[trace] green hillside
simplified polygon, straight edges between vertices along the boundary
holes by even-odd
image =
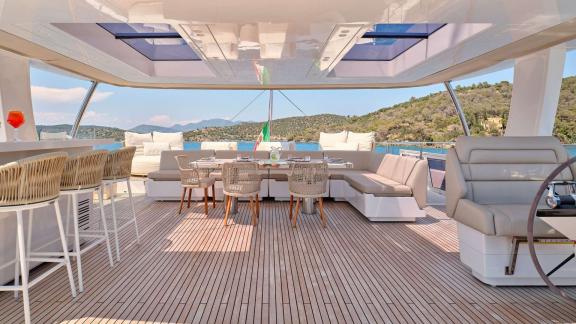
[[[384,108],[365,115],[347,117],[327,114],[312,116],[287,118],[274,120],[272,124],[272,140],[318,141],[320,131],[336,132],[344,129],[359,132],[376,131],[378,141],[452,141],[462,133],[460,124],[451,100],[446,92],[438,92],[419,98],[413,98],[407,102]],[[467,87],[457,87],[456,91],[463,107],[473,135],[502,135],[506,124],[511,97],[512,85],[505,81],[492,85],[485,83],[477,84]],[[554,134],[565,143],[576,143],[576,77],[567,77],[563,82]],[[255,140],[263,123],[244,123],[229,127],[208,128],[185,133],[186,138],[193,141],[234,140]]]
[[[117,128],[113,127],[99,126],[87,125],[85,126],[81,126],[78,130],[78,138],[84,138],[109,139],[113,139],[117,141],[124,141],[124,130]],[[55,133],[56,132],[65,132],[69,133],[73,125],[67,124],[61,124],[59,125],[37,125],[36,128],[39,135],[42,131]]]
[[[376,131],[378,141],[452,141],[462,133],[460,124],[451,100],[446,92],[437,92],[421,98],[417,98],[361,116],[343,116],[327,114],[301,117],[293,117],[274,120],[272,124],[272,140],[317,141],[321,132],[337,132],[345,129],[358,132]],[[492,85],[485,83],[455,89],[464,109],[473,135],[502,135],[506,124],[511,97],[512,85],[506,81]],[[576,143],[576,77],[567,77],[563,81],[556,123],[554,133],[565,143]],[[202,128],[184,133],[186,140],[197,141],[242,140],[255,140],[262,126],[260,122],[246,122],[231,126]],[[80,138],[112,138],[122,141],[124,136],[122,129],[102,126],[81,126],[79,133]],[[44,130],[53,132],[70,130],[71,125],[53,125],[51,126],[38,126],[38,131]]]

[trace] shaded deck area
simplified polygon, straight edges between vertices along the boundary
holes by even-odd
[[[222,202],[205,217],[202,203],[195,203],[184,215],[178,216],[178,202],[155,202],[139,196],[136,206],[142,234],[141,245],[134,244],[132,227],[127,227],[122,234],[123,260],[110,269],[103,244],[83,255],[85,291],[75,299],[71,299],[64,268],[31,289],[32,319],[38,323],[116,323],[139,322],[174,323],[300,323],[456,322],[576,322],[576,309],[557,298],[546,287],[495,288],[484,285],[471,276],[459,260],[455,223],[440,210],[428,207],[428,216],[413,224],[370,223],[346,203],[326,202],[325,209],[328,219],[328,228],[323,229],[318,216],[303,216],[298,228],[293,230],[288,219],[288,203],[264,201],[261,205],[260,225],[256,228],[250,226],[248,203],[240,203],[240,212],[229,227],[222,227],[223,207]],[[7,291],[0,294],[0,323],[16,323],[23,321],[22,304]],[[119,204],[121,212],[128,212],[128,204],[124,200]]]

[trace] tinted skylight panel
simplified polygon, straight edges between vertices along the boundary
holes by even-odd
[[[377,24],[360,39],[344,57],[343,60],[354,61],[388,61],[392,60],[400,55],[439,29],[445,24]]]
[[[143,24],[105,23],[99,25],[119,39],[117,41],[122,41],[152,61],[194,61],[201,60],[200,58],[169,24]]]

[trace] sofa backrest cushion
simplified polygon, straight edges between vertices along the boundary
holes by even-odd
[[[386,154],[383,158],[376,172],[378,174],[402,184],[406,184],[406,183],[416,164],[420,160],[417,158],[409,156],[403,156],[390,154]]]
[[[186,155],[191,156],[192,160],[197,160],[203,158],[210,157],[214,155],[214,151],[210,150],[191,151],[175,150],[171,150],[169,151],[162,151],[160,159],[160,170],[178,170],[177,162],[175,156],[180,155]]]
[[[321,149],[325,149],[324,148],[333,146],[339,143],[346,143],[347,139],[348,132],[346,131],[341,131],[343,132],[335,133],[327,133],[321,132],[320,134],[319,141],[319,145]]]
[[[282,151],[281,154],[281,158],[284,159],[291,158],[289,157],[296,158],[304,158],[309,155],[311,159],[323,159],[324,155],[323,152],[319,151]]]
[[[361,133],[356,133],[349,131],[347,138],[347,143],[352,144],[358,144],[358,151],[372,151],[374,147],[375,141],[375,132]]]
[[[202,142],[201,145],[201,150],[237,150],[238,148],[237,142]]]
[[[157,156],[161,154],[161,152],[165,151],[170,150],[170,144],[166,142],[144,142],[143,145],[143,155],[148,156]]]
[[[154,131],[153,134],[153,141],[156,143],[169,143],[170,147],[170,149],[175,150],[183,150],[183,145],[184,141],[182,132],[168,133],[166,133]]]
[[[455,205],[460,198],[465,198],[480,204],[530,204],[543,180],[560,164],[568,160],[568,156],[566,150],[556,138],[551,136],[539,136],[537,137],[461,137],[457,139],[455,147],[448,153],[447,170],[447,207],[449,214],[455,210]],[[570,169],[565,169],[556,180],[574,180],[574,175]]]
[[[373,157],[377,153],[362,151],[363,152],[341,151],[325,151],[324,154],[325,157],[334,158],[340,158],[348,162],[352,162],[352,170],[364,170],[369,171]]]

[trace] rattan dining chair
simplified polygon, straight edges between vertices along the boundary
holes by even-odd
[[[213,208],[216,208],[215,182],[215,178],[210,176],[210,170],[205,168],[199,168],[198,165],[190,155],[179,155],[175,156],[179,168],[182,190],[183,188],[180,204],[179,214],[181,214],[186,194],[188,191],[188,201],[187,208],[190,208],[192,190],[195,188],[201,188],[204,192],[204,206],[205,214],[208,215],[208,188],[211,187],[212,193],[212,200]]]
[[[24,316],[26,324],[31,322],[29,289],[62,266],[66,266],[72,296],[76,298],[76,291],[69,257],[67,244],[59,206],[60,183],[63,171],[67,158],[67,153],[57,152],[39,155],[0,166],[0,213],[6,213],[15,212],[17,222],[16,233],[17,238],[15,263],[14,286],[0,286],[0,290],[14,291],[16,298],[19,291],[22,291],[24,308]],[[26,246],[23,221],[23,211],[30,211],[50,205],[54,208],[62,252],[45,252],[43,257],[33,257],[27,254],[28,250]],[[55,266],[33,280],[29,281],[29,262],[56,263]],[[27,243],[30,245],[30,238]]]
[[[323,196],[327,193],[328,170],[326,161],[319,163],[293,163],[291,166],[291,171],[288,177],[288,181],[290,196],[290,211],[289,215],[294,227],[296,227],[298,217],[300,209],[300,201],[304,198],[313,198],[318,199],[319,205],[319,212],[323,227],[326,227],[327,221],[323,208]],[[294,197],[296,197],[296,210],[293,215],[293,205]]]
[[[259,217],[259,196],[261,181],[257,163],[253,162],[232,162],[230,163],[224,163],[222,169],[223,190],[226,202],[226,208],[224,220],[224,225],[228,226],[228,219],[232,203],[232,199],[242,197],[249,197],[250,207],[252,214],[252,224],[255,226]]]
[[[70,237],[69,232],[69,219],[72,218],[73,222],[73,251],[70,255],[76,258],[78,282],[78,288],[80,292],[84,291],[83,280],[83,275],[81,261],[81,255],[104,241],[106,245],[110,266],[113,266],[113,261],[103,201],[102,179],[107,156],[107,152],[102,150],[85,152],[72,157],[67,161],[61,181],[61,195],[68,196],[66,225],[67,237]],[[82,194],[88,194],[93,195],[96,191],[98,195],[100,214],[100,229],[80,230],[78,204],[78,197]],[[81,248],[80,243],[80,238],[94,239],[91,243],[85,243]],[[70,214],[70,207],[72,207],[72,214]]]
[[[136,149],[134,146],[130,146],[114,151],[108,153],[106,162],[104,167],[103,182],[103,186],[109,186],[110,197],[112,210],[112,228],[110,232],[114,233],[114,238],[117,261],[120,261],[120,255],[119,232],[127,226],[133,223],[136,236],[136,242],[140,244],[140,237],[138,225],[136,217],[130,181],[132,162]],[[113,185],[120,182],[126,182],[127,186],[129,199],[132,213],[132,217],[128,219],[124,219],[117,217],[115,201],[115,195],[113,191]],[[125,223],[118,227],[119,220],[125,221]]]

